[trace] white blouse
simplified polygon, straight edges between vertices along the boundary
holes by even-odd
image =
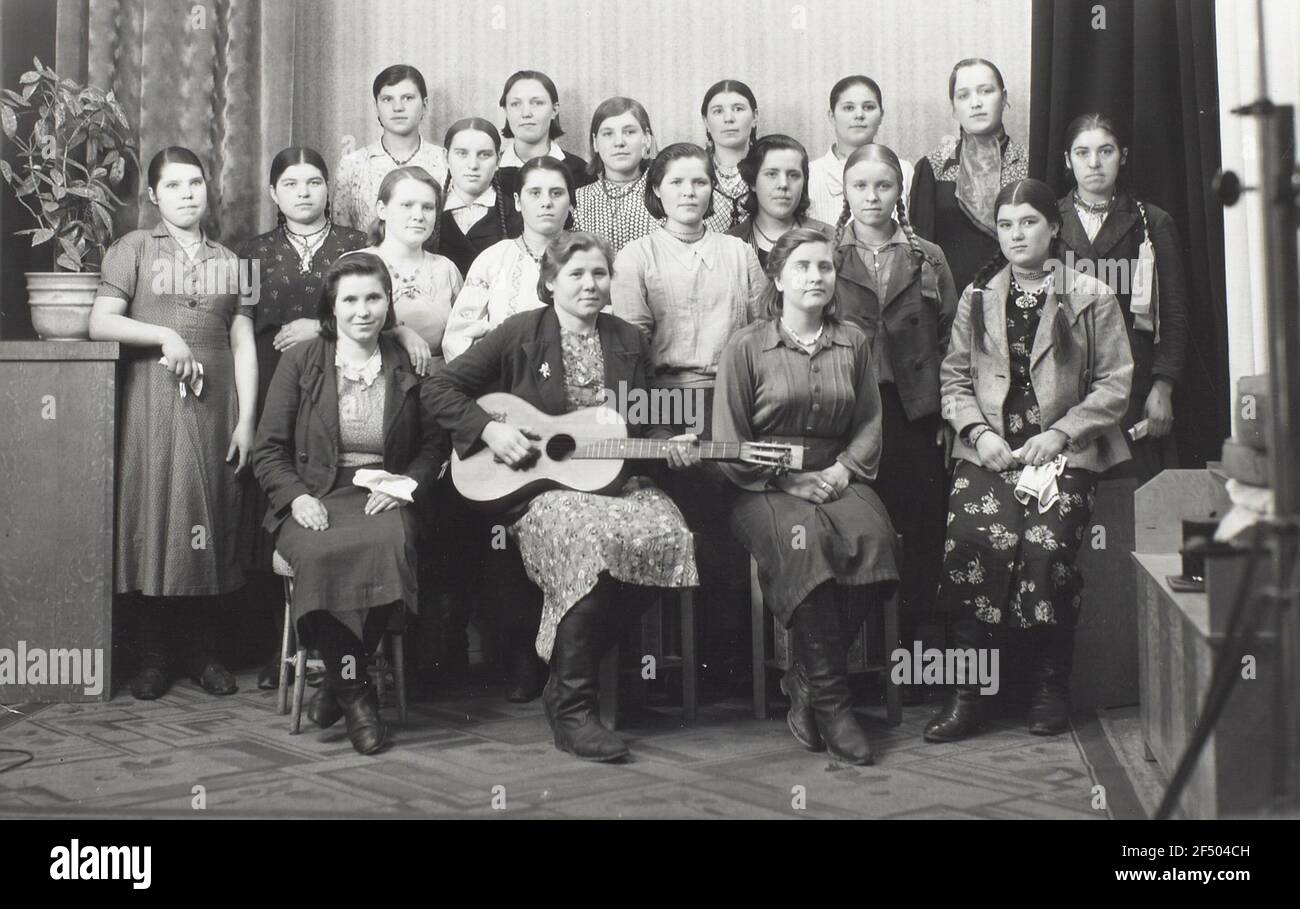
[[[540,272],[538,264],[524,249],[519,238],[502,240],[487,248],[475,258],[466,276],[464,285],[452,307],[442,345],[444,355],[449,363],[469,348],[480,335],[474,334],[473,329],[485,323],[493,329],[511,315],[544,306],[536,293]]]

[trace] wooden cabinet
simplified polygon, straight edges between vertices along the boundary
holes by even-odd
[[[20,342],[0,342],[0,703],[108,700],[111,694],[116,384],[117,343],[107,342]]]

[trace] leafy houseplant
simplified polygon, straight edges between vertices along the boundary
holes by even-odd
[[[33,247],[52,242],[55,272],[26,274],[34,326],[44,339],[88,337],[88,323],[103,256],[113,239],[113,211],[124,202],[114,191],[126,176],[128,162],[139,170],[138,155],[128,120],[113,93],[63,78],[34,58],[34,68],[19,77],[20,91],[4,89],[0,97],[0,127],[16,153],[11,160],[0,160],[0,173],[39,226],[14,233],[30,236]]]

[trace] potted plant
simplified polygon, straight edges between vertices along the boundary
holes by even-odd
[[[34,58],[34,69],[19,77],[20,90],[4,89],[0,97],[0,127],[16,151],[12,161],[0,159],[0,173],[39,226],[14,233],[29,236],[33,247],[51,243],[54,271],[26,273],[33,325],[44,340],[88,339],[89,315],[99,281],[99,268],[106,249],[113,239],[113,213],[124,201],[113,191],[124,179],[129,161],[139,171],[138,154],[126,115],[112,93],[64,79]]]

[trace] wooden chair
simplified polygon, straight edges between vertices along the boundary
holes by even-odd
[[[294,670],[293,696],[290,730],[293,735],[299,734],[306,683],[306,649],[297,638],[292,609],[294,586],[294,573],[292,567],[277,551],[273,553],[272,567],[275,574],[283,578],[285,593],[285,607],[278,691],[278,710],[281,715],[290,713],[287,668],[292,666]],[[376,694],[382,704],[387,664],[387,654],[392,653],[399,721],[405,727],[408,719],[402,621],[399,615],[386,631],[376,658]],[[293,641],[291,654],[291,636]]]
[[[896,593],[882,604],[880,623],[874,622],[875,614],[868,614],[849,651],[849,674],[873,673],[881,675],[885,687],[886,719],[890,725],[900,725],[902,717],[901,692],[890,676],[890,653],[899,643],[899,601]],[[750,556],[751,627],[753,702],[754,717],[766,720],[768,713],[767,682],[766,673],[769,668],[784,671],[788,668],[789,647],[789,631],[773,617],[771,622],[775,653],[769,658],[766,639],[767,614],[760,585],[757,560]],[[875,628],[879,623],[883,628]]]
[[[695,609],[695,588],[662,589],[657,602],[646,611],[641,620],[642,640],[648,647],[638,649],[661,650],[663,619],[666,601],[676,592],[680,614],[680,654],[657,654],[656,674],[665,669],[680,669],[682,676],[683,704],[682,715],[683,725],[694,725],[697,715],[697,678],[698,666]],[[599,694],[600,716],[610,729],[618,728],[621,718],[618,694],[621,675],[623,646],[617,642],[603,657],[600,665]],[[640,665],[639,659],[636,668],[639,679]]]

